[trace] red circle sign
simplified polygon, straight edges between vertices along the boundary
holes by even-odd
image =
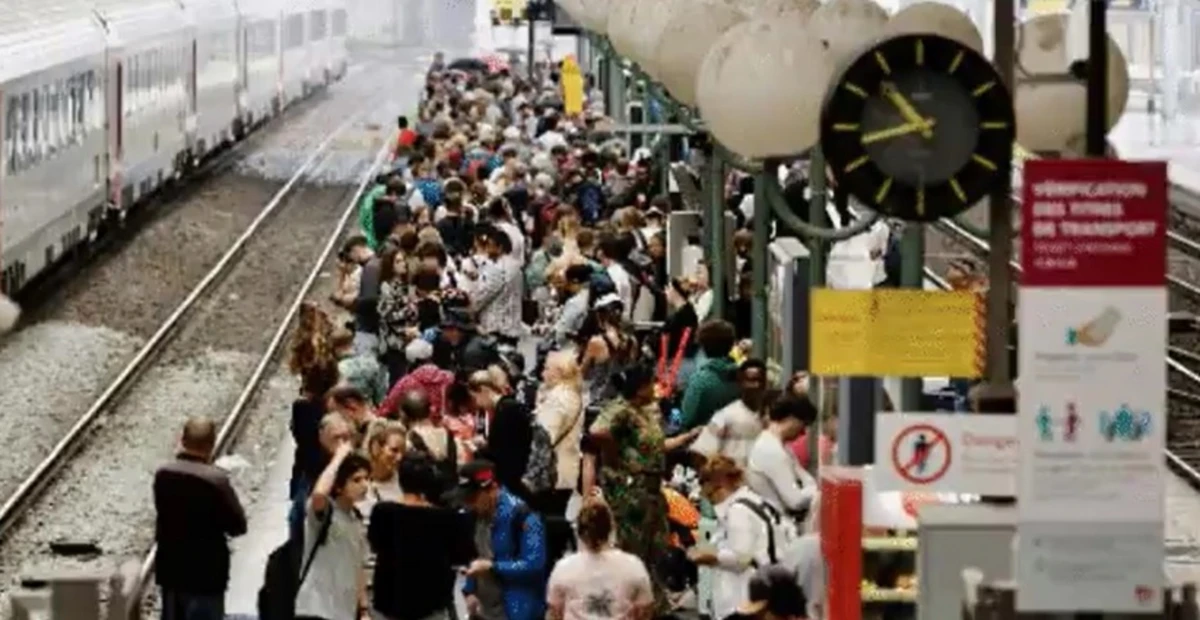
[[[919,485],[930,484],[942,478],[948,470],[952,461],[951,445],[944,431],[934,426],[923,424],[909,427],[898,433],[892,445],[891,454],[892,464],[899,476],[910,483]],[[944,450],[945,456],[940,466],[928,470],[929,458]]]

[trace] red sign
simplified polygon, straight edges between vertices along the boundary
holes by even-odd
[[[1116,160],[1031,160],[1024,165],[1021,213],[1021,285],[1028,286],[1084,287],[1165,286],[1168,193],[1166,162],[1132,162]]]
[[[942,478],[950,467],[952,456],[949,440],[941,429],[927,424],[919,424],[907,428],[898,434],[893,442],[891,453],[893,467],[902,478],[913,484],[930,484]]]

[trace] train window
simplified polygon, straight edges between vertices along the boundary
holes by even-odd
[[[343,8],[338,8],[338,10],[334,11],[334,36],[339,37],[346,36],[346,10]]]
[[[42,120],[42,103],[40,90],[35,88],[30,95],[31,103],[29,121],[31,125],[30,139],[31,141],[31,157],[36,163],[41,157],[43,143]]]
[[[32,124],[30,112],[32,107],[31,98],[29,93],[24,93],[21,95],[20,110],[20,158],[22,167],[27,167],[32,155],[33,146],[31,134],[32,130]]]
[[[292,49],[303,46],[304,42],[304,20],[303,15],[293,15],[288,17],[285,23],[284,49]]]
[[[316,41],[325,39],[327,27],[327,17],[326,12],[322,10],[310,11],[310,40]]]
[[[60,149],[63,145],[63,136],[61,118],[61,109],[59,103],[59,90],[56,82],[46,87],[48,91],[48,120],[50,127],[49,135],[50,137],[50,149],[52,153]]]
[[[4,148],[7,169],[10,174],[17,172],[19,125],[19,101],[16,96],[8,98],[6,108],[6,116]]]

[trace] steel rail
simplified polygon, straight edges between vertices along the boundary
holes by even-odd
[[[214,458],[227,454],[251,410],[249,406],[271,367],[272,363],[289,332],[293,322],[306,298],[318,279],[325,264],[333,254],[345,229],[355,213],[359,201],[371,180],[382,164],[389,149],[386,140],[371,166],[363,175],[354,193],[334,230],[329,236],[321,253],[314,262],[304,282],[297,293],[286,315],[279,324],[271,340],[252,374],[246,382],[237,400],[231,408],[220,428],[213,453]],[[127,588],[127,620],[139,620],[141,616],[141,607],[151,583],[157,555],[157,546],[153,545],[145,556],[133,585]]]
[[[942,220],[934,226],[954,238],[961,243],[984,255],[990,253],[990,245],[984,240],[977,237],[950,220]],[[1190,485],[1200,490],[1200,471],[1188,464],[1169,449],[1164,449],[1167,464]],[[1179,373],[1190,383],[1200,386],[1200,375],[1192,371],[1172,355],[1170,347],[1164,359],[1167,367]],[[1200,300],[1200,288],[1166,273],[1166,281],[1169,288],[1173,288]],[[1017,275],[1024,271],[1015,259],[1009,265]],[[1176,391],[1167,389],[1168,396],[1174,396]],[[1014,199],[1019,205],[1019,200],[1014,195]],[[1177,235],[1181,240],[1187,238]],[[1182,191],[1177,188],[1173,188],[1174,191]],[[1168,233],[1169,240],[1172,233]]]
[[[229,271],[247,243],[284,201],[303,177],[309,173],[338,137],[371,109],[370,103],[343,121],[314,148],[312,152],[283,186],[273,196],[221,258],[173,311],[109,385],[53,448],[48,456],[42,460],[0,507],[0,541],[4,540],[39,497],[41,492],[66,465],[75,451],[82,447],[88,431],[104,412],[118,400],[118,396],[153,362],[180,325],[184,317],[220,278]]]

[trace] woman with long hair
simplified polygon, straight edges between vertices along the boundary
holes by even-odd
[[[409,282],[409,262],[404,252],[394,247],[390,247],[381,254],[380,279],[381,286],[378,307],[380,319],[380,339],[381,357],[388,369],[389,375],[389,385],[394,384],[406,371],[404,349],[409,340],[415,336],[415,329],[409,310],[410,287]]]
[[[556,459],[557,475],[555,488],[544,492],[539,502],[542,513],[562,516],[579,479],[582,455],[580,447],[583,427],[583,382],[579,366],[571,351],[556,351],[548,354],[543,373],[543,382],[537,393],[535,411],[536,421],[547,430]]]
[[[336,355],[331,341],[334,329],[329,316],[315,302],[304,302],[300,308],[297,328],[293,335],[288,364],[291,372],[303,379],[311,372],[327,367],[331,364],[336,367]],[[323,389],[320,394],[324,394]]]
[[[561,559],[552,570],[548,584],[548,604],[547,617],[551,620],[582,620],[599,617],[635,620],[647,620],[653,616],[655,598],[646,566],[638,557],[614,547],[611,542],[614,527],[612,511],[601,501],[593,499],[584,504],[578,516],[576,528],[581,545],[580,550]]]
[[[638,353],[637,343],[627,330],[622,320],[623,304],[615,292],[602,296],[593,303],[592,310],[585,319],[577,337],[579,362],[586,386],[588,406],[602,406],[616,396],[611,379],[615,372],[636,360]]]

